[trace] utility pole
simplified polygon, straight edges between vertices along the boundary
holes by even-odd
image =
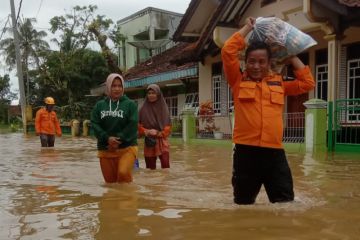
[[[27,124],[26,117],[26,101],[24,87],[23,77],[21,59],[19,43],[18,31],[17,30],[16,16],[15,11],[14,0],[10,0],[11,12],[12,21],[13,33],[16,57],[18,82],[20,93],[20,100],[22,116],[24,134],[28,133],[26,127],[27,129],[26,122]]]

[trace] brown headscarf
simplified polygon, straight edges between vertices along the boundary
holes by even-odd
[[[105,91],[106,95],[110,97],[111,89],[112,84],[115,78],[119,78],[121,81],[123,89],[123,91],[122,95],[124,94],[124,90],[125,88],[124,83],[124,79],[120,74],[114,73],[110,73],[112,74],[109,74],[106,80],[106,84],[105,82],[106,87]]]
[[[139,113],[139,123],[143,125],[144,128],[149,129],[155,129],[161,131],[163,130],[165,126],[171,125],[171,121],[169,111],[167,105],[158,85],[155,84],[151,84],[147,87],[147,91],[152,90],[156,92],[157,96],[157,100],[154,102],[149,102],[146,96],[145,101],[142,106]]]

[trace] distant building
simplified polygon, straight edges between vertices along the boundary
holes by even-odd
[[[19,105],[10,105],[8,109],[8,122],[10,122],[10,119],[14,117],[20,117],[21,119],[22,114],[21,110],[21,106]]]
[[[144,100],[146,87],[150,84],[155,83],[160,86],[170,111],[172,117],[177,117],[181,112],[183,108],[189,106],[198,107],[198,62],[189,62],[182,64],[177,64],[171,61],[176,57],[180,55],[192,45],[186,44],[175,44],[171,39],[183,15],[178,13],[171,12],[164,10],[149,7],[116,22],[120,27],[120,32],[127,38],[121,44],[119,51],[119,62],[125,78],[125,90],[127,95],[141,106]],[[104,94],[105,85],[104,83],[95,88],[91,89],[91,95],[100,95]]]
[[[152,56],[156,55],[175,45],[170,39],[179,24],[183,14],[168,11],[151,7],[148,7],[118,21],[117,23],[120,27],[120,31],[125,37],[119,48],[119,62],[120,68],[124,71],[148,59]]]

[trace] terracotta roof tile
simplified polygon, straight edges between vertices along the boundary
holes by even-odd
[[[360,1],[358,0],[338,0],[339,2],[340,3],[346,5],[350,7],[360,7]]]
[[[197,64],[197,62],[190,62],[183,64],[176,64],[174,60],[180,55],[184,54],[184,50],[191,46],[187,43],[180,43],[175,46],[167,50],[160,54],[154,56],[146,61],[131,68],[125,73],[125,79],[129,81],[133,80],[147,76],[157,74],[174,70],[179,70],[189,68]]]

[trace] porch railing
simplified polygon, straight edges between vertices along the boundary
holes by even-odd
[[[196,138],[211,139],[213,138],[218,139],[232,139],[232,116],[218,116],[214,115],[210,116],[202,116],[200,115],[195,117],[195,124]],[[284,125],[283,138],[284,143],[305,143],[305,112],[298,112],[296,113],[284,113],[283,118]],[[181,117],[177,117],[172,119],[173,128],[172,135],[175,136],[182,136],[182,121]]]
[[[340,99],[335,101],[335,116],[334,121],[336,135],[335,133],[335,144],[339,143],[340,144],[360,144],[360,99]]]
[[[181,137],[182,135],[182,117],[180,116],[175,116],[177,117],[172,117],[171,119],[172,125],[172,129],[171,136],[174,137]]]
[[[283,116],[284,125],[283,136],[283,142],[286,143],[304,143],[305,135],[305,113],[303,112],[296,112],[294,113],[284,113]]]

